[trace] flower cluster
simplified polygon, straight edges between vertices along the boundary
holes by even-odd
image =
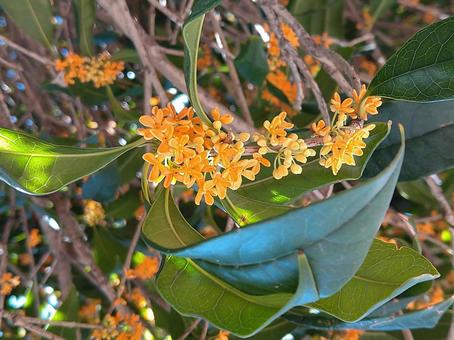
[[[140,121],[145,127],[137,131],[147,140],[157,139],[160,143],[155,153],[147,153],[143,156],[144,160],[152,165],[149,176],[149,180],[155,183],[163,182],[165,188],[177,182],[183,183],[188,189],[197,183],[198,191],[194,201],[199,205],[203,197],[208,205],[213,205],[215,196],[224,199],[228,188],[235,190],[241,186],[243,177],[253,181],[260,170],[260,161],[254,158],[241,159],[245,152],[244,143],[249,140],[249,134],[245,133],[236,135],[222,131],[222,127],[231,124],[234,118],[229,114],[221,115],[216,109],[211,112],[214,119],[212,126],[208,126],[195,116],[192,108],[184,108],[178,115],[172,105],[162,108],[153,107],[151,116],[141,116]]]
[[[347,118],[358,119],[362,121],[367,121],[368,115],[374,115],[378,113],[378,108],[382,103],[380,97],[374,96],[366,96],[366,87],[363,85],[360,91],[353,90],[352,97],[342,100],[339,94],[335,93],[334,97],[331,101],[330,109],[334,114],[332,126],[327,126],[323,120],[312,124],[312,129],[315,134],[323,138],[323,146],[320,152],[320,164],[326,168],[331,168],[335,176],[341,168],[343,164],[352,165],[356,165],[354,156],[361,156],[366,145],[364,139],[368,137],[370,132],[376,127],[373,123],[365,126],[347,125]]]
[[[39,245],[42,241],[42,237],[40,234],[39,229],[35,228],[33,228],[30,232],[29,236],[27,240],[27,245],[28,247],[33,248]]]
[[[5,272],[0,279],[0,295],[5,296],[9,295],[15,287],[19,286],[20,282],[20,277],[16,276],[9,272]]]
[[[100,329],[96,329],[92,332],[91,337],[97,340],[109,340],[113,339],[122,340],[141,340],[145,329],[142,323],[141,323],[139,315],[133,314],[117,313],[114,315],[107,315],[104,320],[104,328]]]
[[[192,108],[184,108],[178,114],[171,104],[164,108],[153,107],[151,116],[141,116],[140,121],[145,127],[138,129],[138,133],[148,140],[158,140],[158,145],[155,151],[144,154],[143,159],[152,166],[147,179],[156,184],[162,182],[165,188],[178,182],[190,188],[197,184],[197,192],[194,202],[199,205],[203,197],[208,205],[213,205],[215,196],[224,199],[228,189],[235,190],[241,186],[244,177],[252,182],[263,166],[270,167],[273,159],[273,178],[280,179],[290,174],[301,174],[303,170],[302,165],[307,162],[308,158],[316,155],[316,151],[308,146],[305,141],[296,134],[288,131],[295,126],[286,120],[287,112],[282,112],[271,120],[263,122],[263,133],[254,133],[251,141],[248,133],[233,134],[224,130],[234,120],[230,114],[221,115],[216,109],[212,111],[213,123],[209,126],[196,117]],[[377,108],[381,105],[381,98],[367,95],[364,85],[359,92],[353,91],[352,97],[342,100],[337,92],[331,102],[334,124],[327,126],[323,120],[312,126],[317,142],[312,141],[310,146],[322,145],[320,153],[320,165],[332,169],[333,174],[337,174],[343,164],[355,165],[354,156],[361,156],[366,145],[364,141],[375,126],[371,124],[363,127],[361,123],[348,126],[347,119],[367,120],[368,114],[378,114]]]
[[[255,133],[253,138],[259,147],[258,152],[254,153],[253,157],[258,160],[264,165],[269,165],[269,161],[263,156],[269,153],[275,153],[273,177],[279,179],[288,175],[289,171],[294,174],[301,174],[302,170],[301,164],[307,163],[307,157],[315,156],[315,150],[308,148],[304,140],[299,138],[296,134],[292,133],[288,134],[286,130],[293,128],[293,124],[285,120],[287,113],[281,112],[278,116],[274,117],[271,122],[267,120],[263,124],[264,129],[267,130],[265,134]]]
[[[95,57],[90,58],[81,56],[72,52],[71,52],[63,59],[57,59],[55,62],[55,69],[59,72],[64,72],[64,81],[69,85],[74,84],[76,79],[83,83],[92,82],[96,88],[102,87],[113,83],[119,73],[123,71],[124,67],[124,62],[118,61],[112,61],[110,55],[107,53],[103,53]]]
[[[85,200],[83,201],[84,205],[83,211],[84,213],[84,219],[89,226],[94,227],[98,225],[102,226],[105,225],[105,212],[103,207],[102,204],[96,201],[92,200]]]
[[[134,269],[129,269],[125,272],[126,278],[130,279],[134,279],[145,280],[150,279],[158,272],[159,266],[159,258],[155,257],[146,256]]]

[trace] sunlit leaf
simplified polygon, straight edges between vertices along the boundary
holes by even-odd
[[[454,73],[454,16],[435,23],[419,31],[411,38],[395,53],[388,60],[372,81],[368,90],[368,94],[389,98],[403,100],[429,102],[454,98],[454,87],[452,80]]]
[[[102,168],[126,152],[146,143],[141,139],[122,147],[108,148],[81,148],[55,145],[41,140],[22,132],[0,128],[0,176],[3,181],[20,191],[34,195],[42,195],[54,192],[69,184]]]

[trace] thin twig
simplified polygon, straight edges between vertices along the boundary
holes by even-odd
[[[17,44],[6,37],[4,35],[0,34],[0,39],[5,41],[7,45],[16,50],[33,59],[43,64],[48,66],[52,66],[54,64],[53,63],[49,58],[39,55],[36,53]]]

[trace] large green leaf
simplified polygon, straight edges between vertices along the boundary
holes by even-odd
[[[183,27],[182,32],[184,43],[184,67],[185,79],[190,100],[195,111],[206,124],[211,124],[211,122],[204,110],[201,104],[198,96],[197,79],[197,62],[199,43],[205,15],[209,11],[221,3],[221,0],[195,0],[190,15],[187,19]]]
[[[311,306],[334,316],[339,319],[349,322],[354,322],[363,318],[379,306],[390,300],[416,284],[421,282],[435,279],[440,275],[429,261],[413,249],[405,247],[398,249],[392,244],[381,241],[375,240],[364,261],[358,271],[353,277],[342,289],[332,296],[315,302]]]
[[[263,41],[257,36],[252,36],[241,48],[240,53],[234,62],[236,68],[241,76],[251,83],[259,86],[263,83],[269,71],[267,56],[264,47]]]
[[[382,173],[374,178],[328,199],[305,208],[296,209],[278,217],[251,225],[239,230],[206,240],[189,225],[178,210],[170,194],[164,190],[157,194],[156,199],[148,214],[143,226],[143,232],[153,247],[165,253],[194,259],[198,265],[240,289],[251,294],[279,292],[293,292],[296,288],[298,274],[295,254],[304,250],[316,281],[319,294],[322,298],[334,294],[355,274],[365,257],[375,234],[386,211],[393,193],[403,155],[402,147],[396,157]]]
[[[379,115],[371,117],[371,121],[381,121],[385,122],[391,119],[395,126],[400,123],[405,127],[406,135],[406,151],[401,173],[400,180],[406,181],[416,179],[450,168],[454,167],[454,153],[448,151],[454,147],[454,101],[446,101],[430,103],[419,103],[399,101],[388,101],[381,106]],[[370,170],[379,169],[388,163],[392,157],[393,151],[399,147],[400,143],[399,130],[393,127],[388,138],[381,144],[369,163]]]
[[[30,36],[43,44],[48,48],[52,48],[52,42],[53,26],[51,20],[53,16],[51,4],[49,0],[0,0],[0,5],[12,20],[14,20],[15,24],[26,32]]]
[[[390,331],[408,329],[417,329],[432,328],[436,326],[441,317],[454,303],[454,298],[452,297],[440,303],[419,311],[414,311],[399,315],[391,315],[374,318],[367,318],[361,321],[353,323],[346,323],[331,318],[316,316],[294,314],[291,312],[285,315],[285,318],[301,326],[312,330],[316,329],[320,330],[333,329],[337,330],[352,329],[383,331]]]
[[[75,4],[78,22],[79,44],[82,54],[88,56],[92,56],[94,51],[93,44],[93,28],[95,21],[95,0],[75,0]]]
[[[260,178],[255,181],[244,184],[241,188],[235,191],[229,190],[226,199],[221,202],[228,213],[241,225],[245,225],[276,216],[292,209],[290,203],[300,196],[305,192],[312,191],[321,186],[346,180],[352,180],[360,178],[366,165],[372,154],[380,143],[385,139],[389,132],[390,126],[382,122],[372,131],[370,136],[366,141],[367,146],[364,150],[364,155],[360,157],[356,157],[356,166],[343,166],[337,175],[333,175],[331,169],[326,169],[319,165],[318,159],[312,159],[303,166],[303,171],[301,175],[295,175],[291,174],[279,180],[274,179],[270,171],[268,171],[266,176]]]
[[[291,12],[299,21],[311,35],[320,35],[326,32],[331,37],[342,38],[344,37],[343,2],[342,0],[321,0],[315,1],[297,0],[291,2],[289,9]]]
[[[81,148],[55,145],[21,132],[0,128],[0,176],[2,180],[16,189],[32,195],[42,195],[54,192],[67,185],[102,168],[126,152],[144,144],[143,138],[125,146],[112,148]]]
[[[427,27],[418,32],[403,45],[387,62],[371,82],[368,90],[369,94],[389,98],[404,100],[429,102],[448,99],[454,97],[454,85],[452,81],[454,74],[454,17],[450,17]]]
[[[315,289],[314,280],[310,281],[311,270],[304,254],[298,256],[299,280],[298,288],[293,296],[285,293],[265,295],[253,295],[247,294],[231,286],[203,269],[191,260],[173,256],[167,257],[156,281],[157,287],[160,293],[179,313],[190,316],[200,316],[208,320],[217,327],[227,330],[239,336],[244,337],[253,335],[265,327],[291,308],[314,300],[318,294]]]

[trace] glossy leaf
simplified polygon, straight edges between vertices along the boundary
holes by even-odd
[[[354,322],[363,318],[378,307],[400,294],[404,291],[418,283],[435,279],[440,275],[429,261],[413,249],[405,247],[397,249],[395,245],[378,240],[375,240],[364,261],[358,271],[348,283],[337,293],[329,297],[315,302],[311,306],[332,315],[341,320],[348,322]]]
[[[393,153],[398,147],[400,143],[399,131],[395,128],[399,123],[405,127],[406,135],[406,152],[400,178],[402,182],[416,179],[454,167],[454,153],[449,151],[454,145],[454,101],[449,101],[429,103],[415,103],[399,101],[388,101],[380,109],[380,114],[371,118],[371,120],[385,122],[391,119],[394,125],[388,138],[381,144],[369,163],[368,172],[375,173],[390,161]]]
[[[387,62],[371,82],[368,92],[372,95],[377,95],[382,97],[402,100],[430,102],[449,99],[454,97],[454,85],[452,81],[454,74],[454,16],[435,23],[419,31],[402,46]]]
[[[291,174],[279,180],[274,179],[270,171],[268,171],[266,176],[245,184],[239,189],[235,191],[229,190],[226,199],[221,202],[228,213],[236,220],[239,225],[244,225],[260,221],[269,218],[280,215],[292,209],[289,204],[306,192],[312,191],[321,186],[346,180],[352,180],[360,178],[366,165],[372,154],[378,146],[387,136],[390,128],[388,124],[378,124],[366,141],[367,146],[364,150],[364,155],[360,157],[356,157],[356,166],[343,166],[337,175],[333,175],[331,169],[326,169],[319,165],[318,158],[314,158],[303,166],[303,170],[301,175],[295,175]]]
[[[112,148],[82,148],[56,145],[46,142],[22,132],[0,128],[0,176],[3,181],[20,191],[34,195],[42,195],[54,192],[69,184],[102,168],[126,152],[145,143],[142,139],[136,141],[125,146]]]
[[[116,161],[114,161],[102,169],[98,172],[92,175],[87,181],[83,183],[82,188],[82,199],[91,199],[100,202],[105,203],[110,202],[116,199],[115,195],[119,187],[120,181],[118,165]]]
[[[278,217],[251,225],[239,230],[206,240],[187,223],[179,212],[170,194],[166,190],[159,193],[144,222],[143,231],[151,246],[165,253],[195,259],[197,264],[243,291],[250,293],[292,292],[296,289],[297,275],[297,264],[295,254],[302,250],[306,255],[316,281],[320,297],[326,297],[335,293],[354,275],[365,257],[375,234],[387,209],[394,189],[403,155],[402,148],[387,169],[373,179],[324,201],[309,206],[305,208],[296,209]]]
[[[436,326],[441,317],[454,303],[454,298],[452,297],[442,302],[422,310],[410,312],[400,315],[393,315],[374,318],[367,318],[361,321],[353,323],[348,323],[340,322],[334,319],[325,318],[319,317],[297,316],[291,313],[286,314],[286,318],[299,325],[307,328],[323,330],[330,329],[338,330],[351,329],[355,329],[381,331],[390,331],[406,329],[417,329],[432,328]]]
[[[269,71],[268,64],[267,55],[265,51],[263,41],[258,36],[252,36],[241,48],[240,53],[234,62],[235,66],[242,77],[253,84],[257,85],[261,85],[265,79]]]
[[[79,44],[80,49],[82,54],[88,56],[92,56],[94,51],[93,44],[93,27],[94,25],[96,12],[95,7],[95,0],[75,0],[75,4],[78,22]]]
[[[167,257],[156,282],[160,294],[181,314],[191,316],[200,316],[208,320],[214,325],[243,337],[253,335],[269,324],[280,315],[294,306],[306,303],[313,300],[317,294],[313,281],[309,282],[310,268],[304,254],[300,255],[298,260],[299,266],[299,283],[297,291],[294,295],[284,293],[267,295],[249,295],[229,285],[195,264],[192,260],[173,256]]]
[[[185,79],[189,97],[194,110],[205,123],[211,125],[211,121],[208,117],[203,108],[198,97],[197,78],[197,62],[199,43],[205,15],[209,11],[221,3],[221,0],[195,0],[190,15],[187,19],[183,27],[182,32],[184,43],[184,67]]]
[[[34,39],[40,42],[48,48],[52,48],[52,43],[53,27],[51,19],[53,17],[51,3],[49,0],[0,0],[0,5],[2,8],[15,23],[19,27],[27,34]]]

